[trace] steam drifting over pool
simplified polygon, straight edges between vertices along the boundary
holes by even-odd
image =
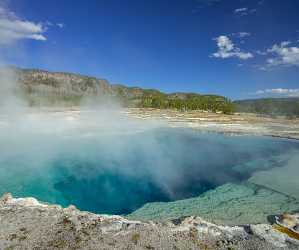
[[[158,122],[144,122],[128,118],[121,110],[106,109],[56,112],[27,111],[22,114],[14,115],[2,114],[0,120],[0,193],[11,192],[17,196],[33,196],[45,202],[57,203],[65,206],[72,204],[81,209],[99,213],[120,214],[127,214],[141,207],[148,202],[161,201],[172,201],[197,196],[207,191],[228,183],[238,183],[246,181],[256,172],[276,168],[283,168],[295,154],[299,152],[299,144],[294,141],[264,137],[242,136],[231,136],[209,133],[202,133],[191,130],[170,128]]]

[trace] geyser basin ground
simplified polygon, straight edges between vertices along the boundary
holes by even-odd
[[[299,143],[295,141],[265,137],[245,136],[230,136],[211,133],[202,133],[188,129],[178,129],[166,127],[160,124],[140,122],[132,120],[113,112],[62,113],[32,113],[15,117],[2,116],[0,123],[0,193],[11,192],[16,196],[26,197],[32,196],[46,202],[57,203],[65,206],[72,204],[80,209],[99,213],[118,214],[128,214],[150,202],[167,202],[201,196],[200,204],[205,207],[207,213],[214,213],[217,218],[227,216],[227,209],[214,210],[226,201],[226,206],[237,205],[235,210],[242,205],[253,204],[251,192],[258,195],[255,208],[267,206],[270,213],[277,209],[294,210],[298,204],[295,190],[298,190],[298,182],[290,183],[285,170],[292,169],[292,176],[299,176],[296,157],[299,152]],[[163,217],[153,203],[146,206],[132,214],[139,218],[148,218]],[[194,200],[178,201],[179,209],[172,215],[177,216],[184,215],[184,211],[195,213],[194,209],[201,207]],[[162,210],[170,215],[174,210],[170,203],[163,203],[170,209],[162,205]],[[238,197],[238,204],[228,204],[234,197]],[[276,180],[272,184],[268,177],[272,175]],[[262,205],[267,197],[273,199]],[[277,171],[284,173],[280,180]],[[262,187],[264,178],[267,188]],[[248,181],[259,185],[254,187]],[[275,209],[269,203],[275,204]],[[192,203],[197,205],[192,208]]]

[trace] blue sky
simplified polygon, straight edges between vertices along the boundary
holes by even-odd
[[[130,86],[138,86],[146,88],[156,88],[166,92],[179,91],[220,94],[235,99],[268,96],[299,96],[299,1],[295,0],[145,0],[89,0],[85,1],[61,0],[0,0],[0,44],[2,55],[6,63],[32,68],[39,68],[54,71],[67,71],[105,78],[112,83],[120,83]]]

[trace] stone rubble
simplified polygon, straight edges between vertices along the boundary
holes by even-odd
[[[162,223],[150,221],[146,222],[129,220],[119,216],[100,215],[80,211],[73,206],[63,208],[57,205],[51,205],[42,203],[33,198],[14,198],[9,194],[5,194],[0,200],[0,249],[82,249],[264,249],[299,249],[299,242],[276,230],[270,225],[265,224],[241,226],[232,226],[217,225],[206,221],[198,217],[188,217],[172,220]]]

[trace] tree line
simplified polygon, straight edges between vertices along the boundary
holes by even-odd
[[[211,95],[186,94],[179,93],[177,94],[171,94],[169,95],[161,93],[159,94],[144,94],[141,98],[138,107],[146,108],[169,109],[175,109],[183,111],[197,110],[201,110],[213,112],[220,112],[226,114],[231,114],[235,112],[234,104],[227,98],[221,96]]]

